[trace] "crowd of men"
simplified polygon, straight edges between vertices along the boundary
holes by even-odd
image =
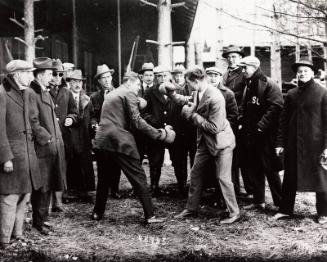
[[[105,213],[108,194],[119,200],[119,185],[121,170],[126,175],[142,205],[146,223],[162,223],[164,218],[155,217],[152,197],[161,197],[160,178],[166,149],[168,149],[181,198],[188,197],[185,209],[174,217],[178,219],[197,216],[202,193],[205,188],[214,185],[224,215],[219,224],[230,224],[240,220],[241,214],[237,199],[242,196],[252,202],[243,209],[265,209],[265,181],[267,177],[274,205],[280,209],[273,219],[292,217],[297,191],[316,192],[318,223],[327,223],[327,89],[314,81],[314,68],[311,61],[303,59],[291,66],[297,77],[297,86],[289,91],[284,100],[280,87],[261,71],[259,58],[252,56],[245,56],[240,47],[231,45],[224,51],[223,56],[229,64],[227,70],[215,67],[204,68],[196,67],[187,70],[181,65],[172,70],[165,66],[144,63],[138,73],[126,72],[121,86],[114,88],[112,81],[114,70],[105,65],[98,65],[94,80],[99,90],[88,96],[85,91],[85,80],[80,69],[75,69],[73,64],[45,57],[36,58],[32,64],[22,60],[13,60],[6,65],[7,74],[0,88],[0,242],[3,248],[13,240],[24,241],[23,226],[27,201],[32,205],[32,225],[40,234],[49,235],[54,227],[49,221],[49,211],[62,213],[64,203],[75,197],[86,202],[92,202],[91,192],[96,189],[96,197],[91,219],[100,221]],[[150,188],[141,162],[146,156],[149,162]],[[96,186],[91,153],[94,152],[97,166],[97,188]],[[240,177],[242,177],[245,193],[240,191]],[[279,172],[285,170],[282,184]],[[187,181],[189,172],[189,188],[187,191]],[[188,158],[191,168],[188,172]]]

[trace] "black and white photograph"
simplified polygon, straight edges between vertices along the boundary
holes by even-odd
[[[142,262],[271,261],[327,261],[327,0],[0,0],[0,262],[92,262],[117,261]]]

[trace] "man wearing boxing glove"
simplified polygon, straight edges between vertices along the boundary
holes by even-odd
[[[187,71],[185,75],[186,80],[189,87],[197,92],[197,99],[198,103],[190,103],[188,97],[176,93],[175,87],[170,84],[164,84],[160,86],[159,90],[167,95],[178,104],[184,105],[182,113],[185,118],[189,119],[198,129],[197,146],[197,150],[194,164],[191,171],[190,179],[190,186],[187,204],[185,209],[179,214],[174,217],[178,218],[184,218],[197,215],[202,189],[205,173],[204,171],[209,161],[214,160],[216,167],[216,176],[219,182],[228,211],[228,217],[220,221],[221,224],[232,224],[240,218],[240,211],[236,200],[234,188],[231,178],[231,168],[233,152],[235,145],[235,137],[228,121],[226,117],[225,102],[223,95],[207,82],[206,76],[204,68],[196,67]]]
[[[108,161],[108,167],[107,171],[112,173],[98,178],[98,182],[95,206],[91,218],[94,220],[99,220],[103,218],[108,192],[108,183],[107,178],[113,175],[113,172],[120,172],[121,167],[133,187],[134,191],[140,199],[144,212],[145,218],[147,223],[152,223],[163,222],[163,220],[154,217],[153,206],[150,194],[147,187],[146,178],[145,173],[140,163],[140,157],[132,130],[137,130],[143,133],[153,140],[162,141],[166,143],[172,143],[175,138],[175,133],[170,126],[161,129],[157,129],[149,125],[140,115],[137,95],[140,88],[140,81],[136,73],[132,72],[125,74],[122,85],[108,94],[103,104],[100,123],[95,137],[94,146],[98,151],[100,157]]]

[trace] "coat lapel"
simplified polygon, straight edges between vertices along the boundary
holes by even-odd
[[[20,106],[22,107],[24,106],[24,102],[23,97],[15,81],[11,77],[7,77],[6,79],[5,77],[4,83],[3,83],[8,96],[9,97],[16,103]]]
[[[199,112],[201,109],[202,108],[210,101],[207,100],[211,97],[210,96],[209,86],[205,91],[201,99],[197,108],[197,112]]]

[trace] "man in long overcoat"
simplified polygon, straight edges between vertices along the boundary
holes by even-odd
[[[39,170],[38,162],[34,147],[30,117],[29,92],[28,87],[33,78],[32,69],[32,65],[22,60],[13,60],[7,64],[6,69],[8,74],[0,87],[0,188],[0,243],[4,247],[9,243],[11,238],[19,239],[23,237],[23,226],[26,203],[32,190],[38,190],[42,185],[42,181]]]
[[[70,150],[73,146],[70,135],[70,127],[76,122],[77,118],[77,106],[64,78],[63,80],[64,73],[64,69],[62,64],[59,59],[54,59],[53,62],[54,71],[53,72],[53,77],[50,83],[50,87],[51,87],[49,92],[53,101],[55,107],[55,111],[56,115],[59,120],[59,123],[65,148],[65,154],[68,163],[71,151]],[[63,212],[62,201],[62,192],[57,192],[53,194],[52,211],[55,212]],[[64,198],[64,201],[68,201],[68,198]]]
[[[293,71],[297,73],[298,82],[298,86],[292,89],[287,93],[283,110],[281,115],[276,150],[278,154],[284,152],[284,156],[285,170],[282,191],[282,199],[279,213],[275,215],[275,219],[292,216],[295,202],[296,192],[316,192],[316,205],[318,217],[318,223],[324,224],[327,223],[327,170],[322,167],[320,161],[322,153],[327,158],[327,89],[313,80],[314,74],[312,62],[306,59],[302,59],[292,66]]]
[[[66,166],[64,146],[58,120],[54,110],[55,106],[49,93],[47,88],[52,77],[52,59],[44,57],[40,57],[33,60],[33,65],[36,69],[34,72],[35,79],[31,84],[30,88],[32,89],[31,100],[31,105],[35,113],[35,119],[38,123],[34,128],[33,132],[35,135],[35,148],[39,163],[41,175],[44,182],[43,187],[39,190],[32,193],[31,201],[33,212],[33,226],[42,234],[49,235],[49,229],[47,225],[48,213],[50,202],[51,192],[66,190]]]

